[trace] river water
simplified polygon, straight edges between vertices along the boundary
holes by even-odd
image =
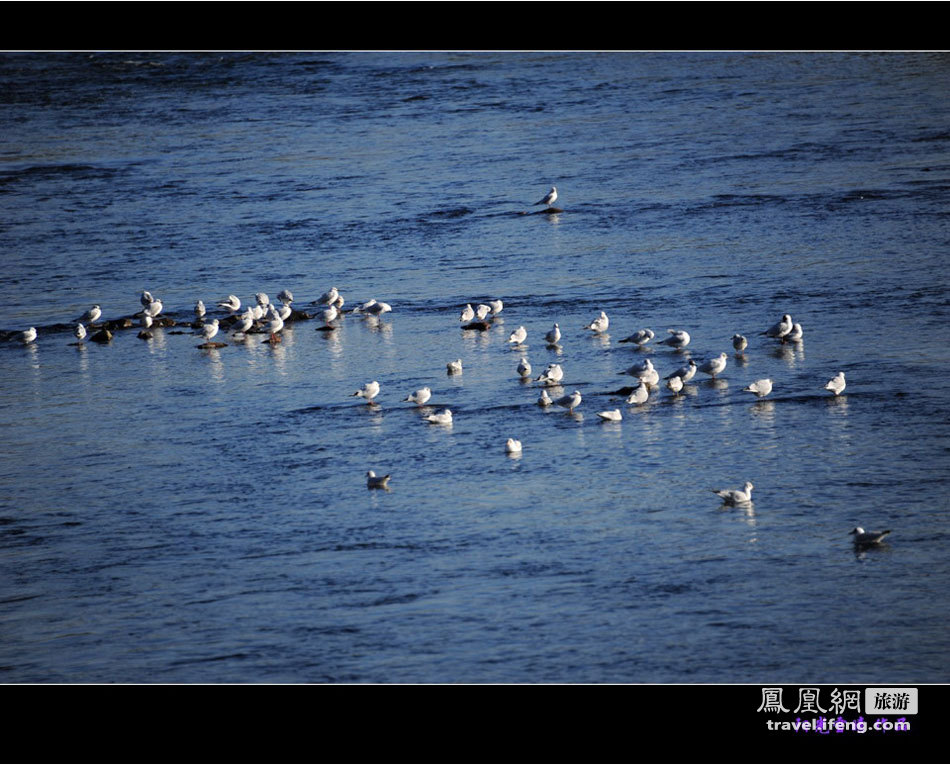
[[[0,681],[10,683],[760,683],[913,683],[949,681],[950,301],[950,57],[940,53],[139,53],[0,54],[0,306]],[[278,345],[217,336],[227,346],[203,350],[186,324],[199,297],[222,319],[221,299],[291,290],[303,311],[335,285],[350,308],[375,297],[393,307],[378,319],[347,313],[332,333],[317,318],[288,324]],[[701,361],[723,352],[729,360],[717,381],[699,373],[677,397],[662,387],[640,408],[614,393],[633,379],[618,373],[647,357],[664,377],[690,357]],[[107,320],[135,314],[143,289],[159,297],[176,324],[139,340],[137,328],[117,332],[109,344],[74,343],[74,320],[95,303]],[[538,407],[539,383],[520,381],[515,370],[522,355],[539,371],[555,360],[565,369],[561,394],[581,391],[575,413]],[[460,330],[460,308],[500,297],[505,307],[488,331]],[[788,312],[804,329],[802,342],[784,344],[760,334]],[[893,530],[885,546],[858,551],[847,532],[856,526]],[[710,490],[737,487],[754,482],[752,506],[724,507]],[[685,352],[656,344],[670,327],[689,330]],[[619,340],[647,326],[658,336],[641,351]],[[350,395],[371,379],[382,385],[376,407]],[[389,491],[366,489],[369,470],[392,474]],[[768,376],[775,389],[760,401],[742,388]],[[402,399],[425,384],[434,396],[421,410]],[[837,398],[822,388],[840,370],[847,374],[846,392]],[[431,425],[423,417],[447,407],[455,414],[452,426]],[[555,184],[559,213],[533,206]],[[603,310],[611,320],[606,334],[582,329]],[[542,336],[557,321],[564,336],[549,349]],[[40,337],[25,347],[15,334],[32,325]],[[750,339],[741,358],[730,345],[735,332]],[[529,333],[521,348],[506,341],[519,325]],[[616,408],[623,421],[602,423],[596,412]],[[524,442],[520,456],[505,454],[509,436]],[[465,371],[449,377],[445,364],[458,357]]]

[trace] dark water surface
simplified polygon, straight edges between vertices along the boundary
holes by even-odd
[[[949,682],[950,332],[950,58],[945,54],[782,54],[334,53],[266,54],[84,53],[0,55],[1,331],[39,330],[35,344],[0,343],[0,682],[792,682]],[[134,314],[144,288],[162,298],[167,316],[190,322],[192,304],[292,289],[302,310],[333,285],[352,306],[374,297],[394,307],[377,321],[348,314],[334,333],[318,332],[319,320],[290,323],[279,346],[255,341],[199,351],[197,337],[166,327],[146,341],[125,329],[109,345],[73,345],[73,321],[95,302],[109,319]],[[662,389],[642,408],[610,394],[633,380],[617,374],[647,354],[662,374],[725,351],[730,361],[719,381],[699,375],[679,398]],[[538,374],[553,359],[565,369],[564,391],[584,394],[575,415],[537,407],[538,384],[520,382],[514,369],[525,354]],[[642,327],[689,330],[689,354],[654,345],[644,353],[618,341]],[[506,308],[487,333],[459,329],[459,309],[495,298]],[[803,343],[782,345],[759,334],[787,312],[804,327]],[[847,533],[855,526],[894,529],[887,546],[855,552]],[[741,486],[756,483],[752,508],[721,507],[710,489]],[[562,213],[523,215],[555,183]],[[371,379],[383,386],[375,408],[349,395]],[[759,401],[741,389],[763,376],[774,380],[773,394]],[[366,470],[393,474],[390,492],[366,490]],[[447,406],[456,414],[452,427],[429,426],[422,416]],[[840,370],[848,377],[846,394],[834,399],[822,386]],[[603,309],[612,323],[602,337],[580,329]],[[402,399],[424,384],[434,390],[422,412]],[[563,333],[560,349],[546,348],[542,336],[557,321]],[[730,339],[738,331],[750,338],[744,358],[734,357]],[[505,342],[519,324],[529,331],[521,350]],[[509,435],[525,443],[520,458],[505,455]],[[622,423],[601,423],[597,411],[622,410]],[[465,373],[449,378],[444,364],[458,357]]]

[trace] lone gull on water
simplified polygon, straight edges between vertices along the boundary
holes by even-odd
[[[426,419],[429,423],[443,425],[453,424],[453,416],[450,409],[446,408],[441,412],[428,415]]]
[[[593,320],[587,325],[584,326],[583,329],[588,329],[596,333],[603,333],[609,328],[609,320],[607,315],[605,312],[601,311],[598,317]]]
[[[862,527],[858,526],[853,529],[849,534],[854,535],[854,544],[861,546],[880,544],[887,535],[891,533],[891,530],[876,531],[865,531]]]
[[[752,383],[742,390],[745,392],[749,392],[753,393],[758,397],[762,397],[766,396],[771,392],[773,385],[771,379],[765,378]]]
[[[716,490],[711,491],[721,498],[724,504],[729,505],[747,504],[751,502],[751,492],[754,487],[751,482],[746,481],[742,489]]]
[[[383,476],[377,476],[373,470],[367,470],[367,488],[372,489],[388,489],[388,483],[391,477],[391,473]]]
[[[839,372],[835,377],[828,381],[824,387],[825,389],[831,391],[836,396],[840,395],[845,390],[846,384],[844,372]]]
[[[380,385],[377,380],[372,382],[366,383],[363,387],[352,394],[354,396],[365,398],[369,403],[373,403],[373,399],[380,393]]]

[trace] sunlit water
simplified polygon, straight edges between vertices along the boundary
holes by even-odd
[[[0,682],[947,682],[950,678],[948,515],[950,148],[950,57],[938,54],[137,54],[0,56],[1,327],[7,334],[36,325],[41,336],[26,348],[11,333],[0,347]],[[143,288],[163,298],[166,314],[185,323],[194,303],[291,288],[303,310],[334,285],[350,307],[374,297],[394,306],[377,321],[349,314],[331,334],[316,319],[288,325],[278,346],[254,341],[205,351],[181,324],[143,340],[125,329],[109,345],[74,345],[73,322],[95,302],[109,319],[134,314]],[[662,389],[640,408],[611,393],[633,381],[619,373],[647,354],[662,374],[725,351],[730,359],[719,381],[699,374],[679,398]],[[562,392],[582,391],[576,413],[537,407],[538,385],[517,379],[522,354],[536,372],[555,359],[566,369]],[[652,344],[644,353],[618,341],[642,327],[689,329],[688,354]],[[501,297],[506,308],[487,333],[459,329],[460,309]],[[784,345],[759,334],[788,312],[805,327],[803,343]],[[856,525],[894,530],[882,548],[856,552],[847,533]],[[752,508],[721,507],[711,489],[737,487],[755,482]],[[562,214],[527,214],[554,183]],[[371,379],[382,384],[376,408],[350,395]],[[773,394],[759,401],[741,389],[763,376],[774,380]],[[366,490],[368,469],[392,474],[390,492]],[[836,399],[822,387],[839,370],[847,374],[846,394]],[[429,425],[424,416],[448,406],[456,414],[452,426]],[[434,396],[422,410],[402,400],[424,384]],[[611,317],[607,335],[580,329],[603,310]],[[560,350],[547,348],[542,337],[556,320],[563,333]],[[744,358],[735,357],[729,339],[739,331],[750,338]],[[601,423],[596,412],[620,407],[622,423]],[[523,349],[506,342],[519,324],[529,331]],[[509,435],[524,442],[520,457],[504,453]],[[458,357],[465,372],[449,377],[445,365]]]

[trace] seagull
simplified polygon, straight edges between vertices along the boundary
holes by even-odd
[[[257,292],[255,296],[256,302],[261,306],[265,308],[270,304],[269,296],[265,293],[261,292]]]
[[[639,346],[645,345],[655,337],[655,333],[649,329],[642,329],[619,341],[621,343],[634,343]]]
[[[210,342],[212,338],[218,334],[219,330],[219,319],[214,319],[209,323],[203,324],[196,334],[200,334],[203,338],[205,342]]]
[[[74,334],[77,340],[81,341],[85,339],[87,334],[85,327],[82,323],[78,323],[74,330]]]
[[[502,312],[504,305],[502,299],[490,300],[489,303],[492,315],[497,315]]]
[[[294,301],[294,297],[291,291],[287,289],[283,289],[279,294],[278,292],[277,298],[281,303],[288,306]]]
[[[391,477],[391,473],[384,476],[377,476],[373,470],[367,470],[367,488],[372,489],[388,489],[388,483]]]
[[[538,378],[535,379],[535,382],[541,382],[547,385],[558,385],[563,378],[563,370],[560,364],[554,363],[550,363]]]
[[[519,326],[515,331],[511,333],[508,339],[508,343],[515,344],[522,344],[526,338],[527,334],[526,330],[523,326]]]
[[[277,333],[281,332],[284,327],[284,321],[273,307],[272,305],[269,314],[271,318],[266,331],[270,334],[269,338],[270,342],[276,342],[276,337]]]
[[[447,374],[452,375],[462,374],[462,359],[457,359],[457,360],[447,363]]]
[[[743,489],[725,490],[711,490],[722,499],[724,504],[729,505],[747,504],[751,502],[751,492],[754,487],[752,483],[747,481],[744,485]]]
[[[583,329],[588,329],[596,333],[602,333],[606,331],[609,325],[609,320],[605,312],[601,311],[599,316],[583,327]]]
[[[782,342],[800,342],[803,337],[803,329],[801,323],[794,323],[789,333],[782,337]]]
[[[545,339],[548,345],[557,345],[561,338],[561,334],[558,323],[554,323],[552,329],[547,332],[545,336]]]
[[[568,409],[568,411],[572,413],[575,408],[581,404],[582,397],[579,391],[575,390],[572,394],[568,394],[557,399],[554,403],[564,408]]]
[[[264,307],[258,304],[252,306],[248,306],[247,310],[248,310],[255,321],[259,321],[263,318],[265,311]]]
[[[713,379],[725,369],[727,362],[727,355],[723,352],[718,356],[708,360],[698,367],[698,371],[710,375]]]
[[[339,310],[332,304],[322,311],[322,318],[325,326],[329,326],[335,320],[339,317]]]
[[[280,308],[275,308],[276,313],[279,315],[282,320],[286,321],[290,317],[292,310],[291,306],[287,303],[282,303]]]
[[[163,305],[160,299],[155,299],[146,306],[144,310],[145,314],[153,318],[158,316],[163,311]]]
[[[687,346],[691,339],[689,334],[684,330],[680,330],[668,329],[667,331],[671,336],[657,343],[660,344],[664,344],[676,349],[681,349]]]
[[[625,374],[629,374],[639,379],[648,385],[654,385],[658,384],[659,378],[659,374],[655,369],[650,359],[645,359],[642,363],[633,365],[625,371]]]
[[[512,438],[508,438],[506,444],[506,453],[522,453],[522,444],[519,440]]]
[[[626,400],[625,403],[629,405],[639,405],[645,403],[649,397],[649,387],[646,382],[641,381],[639,385],[629,396]]]
[[[734,334],[732,338],[732,343],[734,348],[737,353],[741,353],[747,348],[748,342],[746,338],[740,334]]]
[[[37,331],[35,327],[31,327],[26,330],[20,333],[19,339],[24,345],[31,343],[35,341],[37,337]]]
[[[462,323],[466,323],[472,320],[475,315],[475,313],[471,305],[472,304],[466,304],[459,317],[459,321]]]
[[[431,398],[431,391],[429,387],[423,387],[408,396],[404,401],[416,403],[419,407],[423,405]]]
[[[603,421],[617,422],[622,420],[622,415],[619,409],[604,411],[596,413]]]
[[[491,306],[486,304],[479,304],[476,309],[475,315],[478,321],[483,321],[488,315],[491,311]]]
[[[370,403],[372,403],[374,398],[380,393],[380,386],[377,381],[373,381],[366,384],[359,390],[353,393],[352,396],[363,397]]]
[[[206,314],[206,308],[202,300],[198,299],[194,307],[194,312],[197,319],[202,319]]]
[[[149,291],[143,291],[140,298],[140,302],[143,307],[147,307],[154,299],[152,295]]]
[[[148,331],[152,326],[154,322],[153,318],[147,313],[143,312],[140,319],[140,324],[144,331]]]
[[[858,526],[853,529],[849,534],[854,535],[854,543],[859,546],[880,544],[888,534],[890,534],[892,530],[876,531],[865,531],[862,527]]]
[[[445,409],[441,412],[428,415],[425,419],[430,423],[444,425],[451,424],[453,421],[452,413],[450,409]]]
[[[317,302],[321,304],[325,303],[330,304],[334,303],[339,297],[339,293],[338,288],[334,286],[328,292],[324,293],[320,297]]]
[[[341,310],[345,302],[344,296],[342,294],[338,294],[337,298],[332,302],[332,305]]]
[[[219,303],[218,302],[218,307],[226,309],[233,314],[240,310],[241,302],[239,298],[236,295],[230,294],[227,299]]]
[[[623,373],[634,376],[639,376],[640,373],[645,371],[654,369],[652,361],[648,358],[629,366]]]
[[[781,320],[761,334],[780,339],[789,333],[793,327],[793,323],[790,314],[784,314]]]
[[[674,394],[679,394],[682,390],[684,384],[682,378],[675,375],[667,379],[666,387]]]
[[[247,310],[242,314],[241,314],[237,322],[232,329],[232,335],[244,334],[253,327],[254,321],[253,313],[249,310]]]
[[[839,372],[836,376],[827,382],[824,388],[833,392],[835,396],[840,395],[845,389],[846,385],[844,372]]]
[[[758,397],[762,397],[766,396],[771,392],[773,384],[771,379],[766,378],[755,381],[742,390],[745,392],[749,392],[753,393]]]
[[[365,313],[376,316],[392,311],[392,308],[390,304],[383,302],[379,302],[374,298],[360,306],[356,310],[356,312]]]
[[[530,363],[527,358],[523,356],[520,361],[517,370],[521,378],[527,378],[531,376],[532,370]]]
[[[557,191],[555,186],[552,186],[550,191],[540,200],[532,205],[533,206],[542,205],[551,206],[556,200],[558,196]]]
[[[666,377],[666,379],[670,379],[674,377],[679,377],[684,384],[690,381],[695,376],[697,369],[696,362],[691,358],[688,363]]]
[[[89,324],[93,324],[100,318],[102,313],[101,308],[98,304],[94,305],[80,317],[79,321]]]
[[[537,403],[539,406],[544,407],[550,406],[553,402],[548,393],[546,389],[542,389],[539,397]]]

